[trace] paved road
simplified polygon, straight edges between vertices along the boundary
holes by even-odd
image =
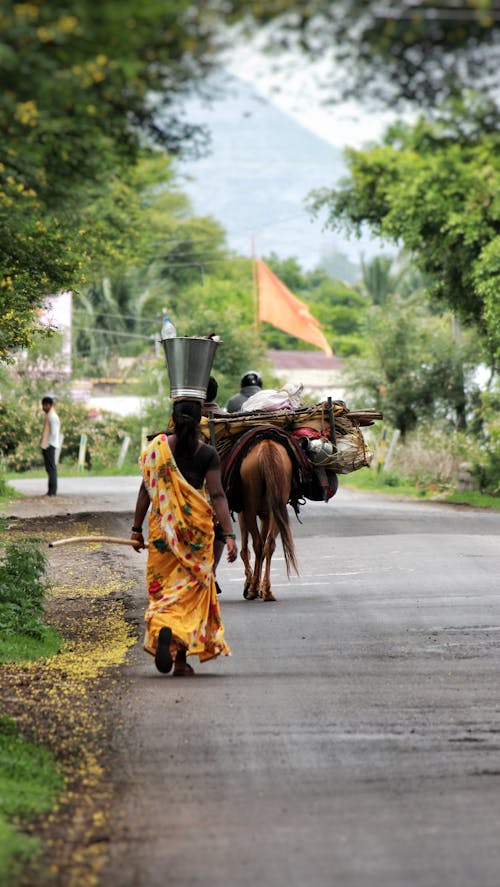
[[[500,883],[500,707],[499,703],[500,627],[500,514],[384,500],[343,490],[329,505],[307,503],[299,526],[292,517],[302,576],[287,583],[279,550],[272,571],[277,603],[245,602],[241,596],[242,567],[225,565],[221,570],[223,618],[234,656],[198,667],[194,680],[159,676],[138,644],[127,667],[130,686],[115,737],[118,788],[110,862],[101,887],[224,885],[250,887],[497,887]],[[142,568],[133,552],[123,551],[138,576],[138,616],[143,616]]]
[[[241,598],[242,565],[223,565],[219,572],[224,622],[233,657],[196,667],[196,678],[176,679],[156,673],[151,659],[136,645],[124,673],[123,705],[114,736],[117,789],[109,863],[100,887],[216,887],[497,887],[500,883],[500,514],[387,499],[342,490],[328,505],[307,503],[300,525],[292,518],[301,576],[287,582],[279,548],[273,563],[273,585],[277,603],[247,602]],[[124,479],[119,479],[119,493],[108,492],[119,535],[128,528],[137,483],[133,478],[123,511]],[[138,577],[131,608],[142,619],[144,558],[125,548],[113,551]]]
[[[47,489],[47,478],[24,478],[9,480],[9,485],[26,498],[14,500],[5,510],[11,516],[28,517],[34,514],[61,515],[68,513],[80,513],[84,510],[104,512],[119,512],[133,510],[140,482],[139,472],[136,477],[127,476],[119,477],[100,477],[83,475],[80,477],[58,478],[58,494],[55,498],[45,496]]]

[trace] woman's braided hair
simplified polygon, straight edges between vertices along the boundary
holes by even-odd
[[[201,401],[178,400],[174,402],[172,416],[176,437],[176,452],[182,451],[187,457],[193,457],[199,442],[198,432],[198,428],[201,417]]]

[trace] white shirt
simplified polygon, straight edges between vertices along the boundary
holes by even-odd
[[[48,446],[53,446],[57,449],[59,449],[61,444],[60,437],[60,420],[56,412],[52,408],[49,412],[49,424],[50,428],[49,433]]]

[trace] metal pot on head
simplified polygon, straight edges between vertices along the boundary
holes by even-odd
[[[219,342],[211,338],[199,337],[175,337],[163,340],[170,385],[171,400],[190,399],[205,401],[206,397],[206,391],[216,350]]]

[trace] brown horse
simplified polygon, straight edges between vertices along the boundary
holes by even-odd
[[[242,460],[240,468],[243,508],[238,514],[241,533],[241,556],[245,569],[245,580],[244,597],[249,600],[260,597],[265,601],[276,600],[271,590],[270,574],[271,561],[276,545],[276,539],[279,533],[282,542],[288,578],[292,567],[298,573],[293,540],[288,518],[287,505],[291,491],[293,467],[285,447],[273,440],[265,439],[255,445]],[[249,534],[252,539],[255,562],[251,570],[248,540]],[[266,568],[261,582],[261,577],[264,560]]]

